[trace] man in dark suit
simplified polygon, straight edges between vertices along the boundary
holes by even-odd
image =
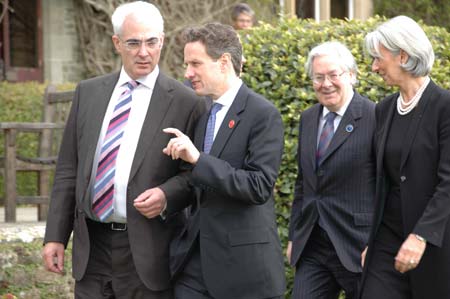
[[[184,34],[185,41],[184,58],[187,68],[185,76],[190,80],[197,94],[209,96],[213,99],[211,111],[200,119],[196,127],[194,141],[177,129],[169,128],[163,131],[176,135],[167,145],[163,152],[175,159],[181,159],[191,164],[193,169],[185,179],[192,185],[195,196],[189,200],[168,201],[166,213],[170,215],[190,205],[190,214],[186,228],[171,244],[171,268],[175,282],[175,297],[186,299],[214,298],[223,299],[281,298],[285,290],[285,278],[282,252],[278,235],[274,208],[273,191],[281,160],[283,145],[283,130],[280,114],[270,102],[252,91],[239,79],[242,55],[242,48],[237,35],[231,26],[214,23],[200,27],[187,29]]]
[[[302,113],[299,128],[298,163],[298,173],[291,216],[287,254],[291,264],[296,267],[293,295],[294,299],[331,298],[338,298],[340,290],[344,290],[347,298],[355,298],[361,271],[360,253],[367,241],[373,212],[375,184],[375,156],[372,147],[372,140],[375,127],[374,114],[375,104],[353,90],[357,72],[356,63],[350,51],[339,42],[328,42],[313,48],[309,54],[306,66],[319,102],[315,105]]]
[[[112,40],[117,51],[121,56],[123,65],[120,72],[82,81],[77,87],[64,135],[58,161],[46,229],[43,257],[47,270],[63,274],[64,251],[73,230],[73,275],[75,279],[75,298],[173,298],[173,292],[170,285],[169,262],[169,243],[176,228],[181,226],[181,215],[175,215],[165,223],[152,218],[159,214],[167,201],[188,195],[189,189],[188,184],[181,184],[178,175],[184,170],[179,162],[171,159],[160,151],[170,139],[161,130],[170,125],[191,134],[198,117],[205,112],[204,103],[190,90],[177,81],[167,77],[159,71],[158,64],[164,37],[162,16],[156,7],[143,1],[138,1],[119,6],[112,16],[114,31]],[[145,196],[136,197],[144,192]]]

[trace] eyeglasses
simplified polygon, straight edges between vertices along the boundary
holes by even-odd
[[[346,71],[344,71],[340,74],[334,73],[324,75],[320,74],[313,75],[312,80],[314,84],[323,84],[327,78],[330,82],[334,83],[338,81],[342,75],[346,73]]]
[[[156,48],[159,43],[159,38],[155,37],[153,38],[151,38],[144,41],[135,39],[129,39],[125,41],[120,40],[125,46],[128,50],[132,51],[140,49],[142,45],[142,43],[144,43],[146,48],[148,49],[152,49]]]

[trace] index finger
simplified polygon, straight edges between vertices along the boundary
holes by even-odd
[[[167,128],[163,129],[163,132],[170,134],[174,134],[176,137],[180,137],[184,135],[181,131],[175,128]]]

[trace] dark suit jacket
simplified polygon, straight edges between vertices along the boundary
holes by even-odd
[[[372,145],[375,126],[374,103],[355,92],[354,96],[345,113],[326,152],[322,163],[316,168],[316,156],[319,120],[324,106],[317,104],[302,113],[299,128],[298,163],[298,174],[296,184],[289,231],[289,238],[293,243],[291,258],[291,264],[296,265],[315,225],[320,217],[326,231],[337,252],[339,259],[346,269],[353,272],[361,272],[360,255],[367,242],[374,208],[375,178],[375,156]]]
[[[419,234],[427,240],[427,247],[420,263],[416,269],[410,272],[411,284],[412,291],[415,298],[450,298],[450,159],[450,92],[441,88],[430,82],[423,94],[417,106],[412,112],[413,118],[403,143],[400,172],[400,191],[404,239],[411,233]],[[388,97],[379,103],[376,108],[377,129],[376,134],[377,168],[376,209],[366,260],[366,266],[372,257],[371,247],[382,219],[387,191],[387,186],[383,161],[386,141],[391,126],[392,118],[396,110],[396,101],[398,93]]]
[[[274,209],[273,190],[280,165],[283,147],[283,131],[281,117],[276,108],[264,98],[242,85],[218,132],[209,155],[202,153],[189,178],[196,195],[191,202],[172,202],[168,204],[168,213],[178,210],[191,203],[192,214],[185,230],[171,244],[171,267],[174,277],[181,271],[188,258],[195,239],[199,239],[203,277],[208,290],[215,299],[268,298],[282,295],[285,290],[285,277],[282,252],[278,235]],[[195,146],[202,150],[208,116],[206,113],[199,121],[195,131]]]
[[[133,199],[147,189],[158,186],[165,192],[167,199],[186,196],[189,191],[188,185],[176,175],[181,171],[180,163],[163,154],[162,150],[167,144],[171,136],[162,132],[162,128],[173,127],[192,134],[199,116],[205,112],[204,103],[192,91],[178,82],[160,73],[157,79],[136,151],[131,169],[127,191],[127,216],[129,240],[135,266],[140,277],[147,287],[153,290],[162,290],[169,288],[169,263],[168,246],[175,228],[156,219],[148,219],[140,214],[133,206]],[[82,279],[86,269],[90,251],[89,238],[85,218],[92,214],[91,204],[87,190],[92,168],[95,151],[105,112],[119,74],[117,73],[82,81],[77,87],[70,114],[67,123],[59,155],[46,229],[45,242],[55,241],[67,244],[73,229],[73,276],[78,280]]]

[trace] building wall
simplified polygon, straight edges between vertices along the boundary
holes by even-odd
[[[296,0],[280,0],[284,9],[284,13],[289,17],[296,16],[296,10],[299,14],[298,17],[309,18],[313,18],[319,21],[326,21],[333,17],[357,19],[365,20],[371,17],[373,13],[373,0],[308,0],[304,1]],[[300,8],[296,6],[301,5]]]
[[[371,0],[354,0],[354,8],[355,18],[365,20],[369,18],[373,15],[373,1]]]
[[[43,52],[44,79],[50,83],[77,82],[82,78],[83,68],[80,57],[80,52],[76,29],[74,14],[74,5],[72,0],[42,0]]]

